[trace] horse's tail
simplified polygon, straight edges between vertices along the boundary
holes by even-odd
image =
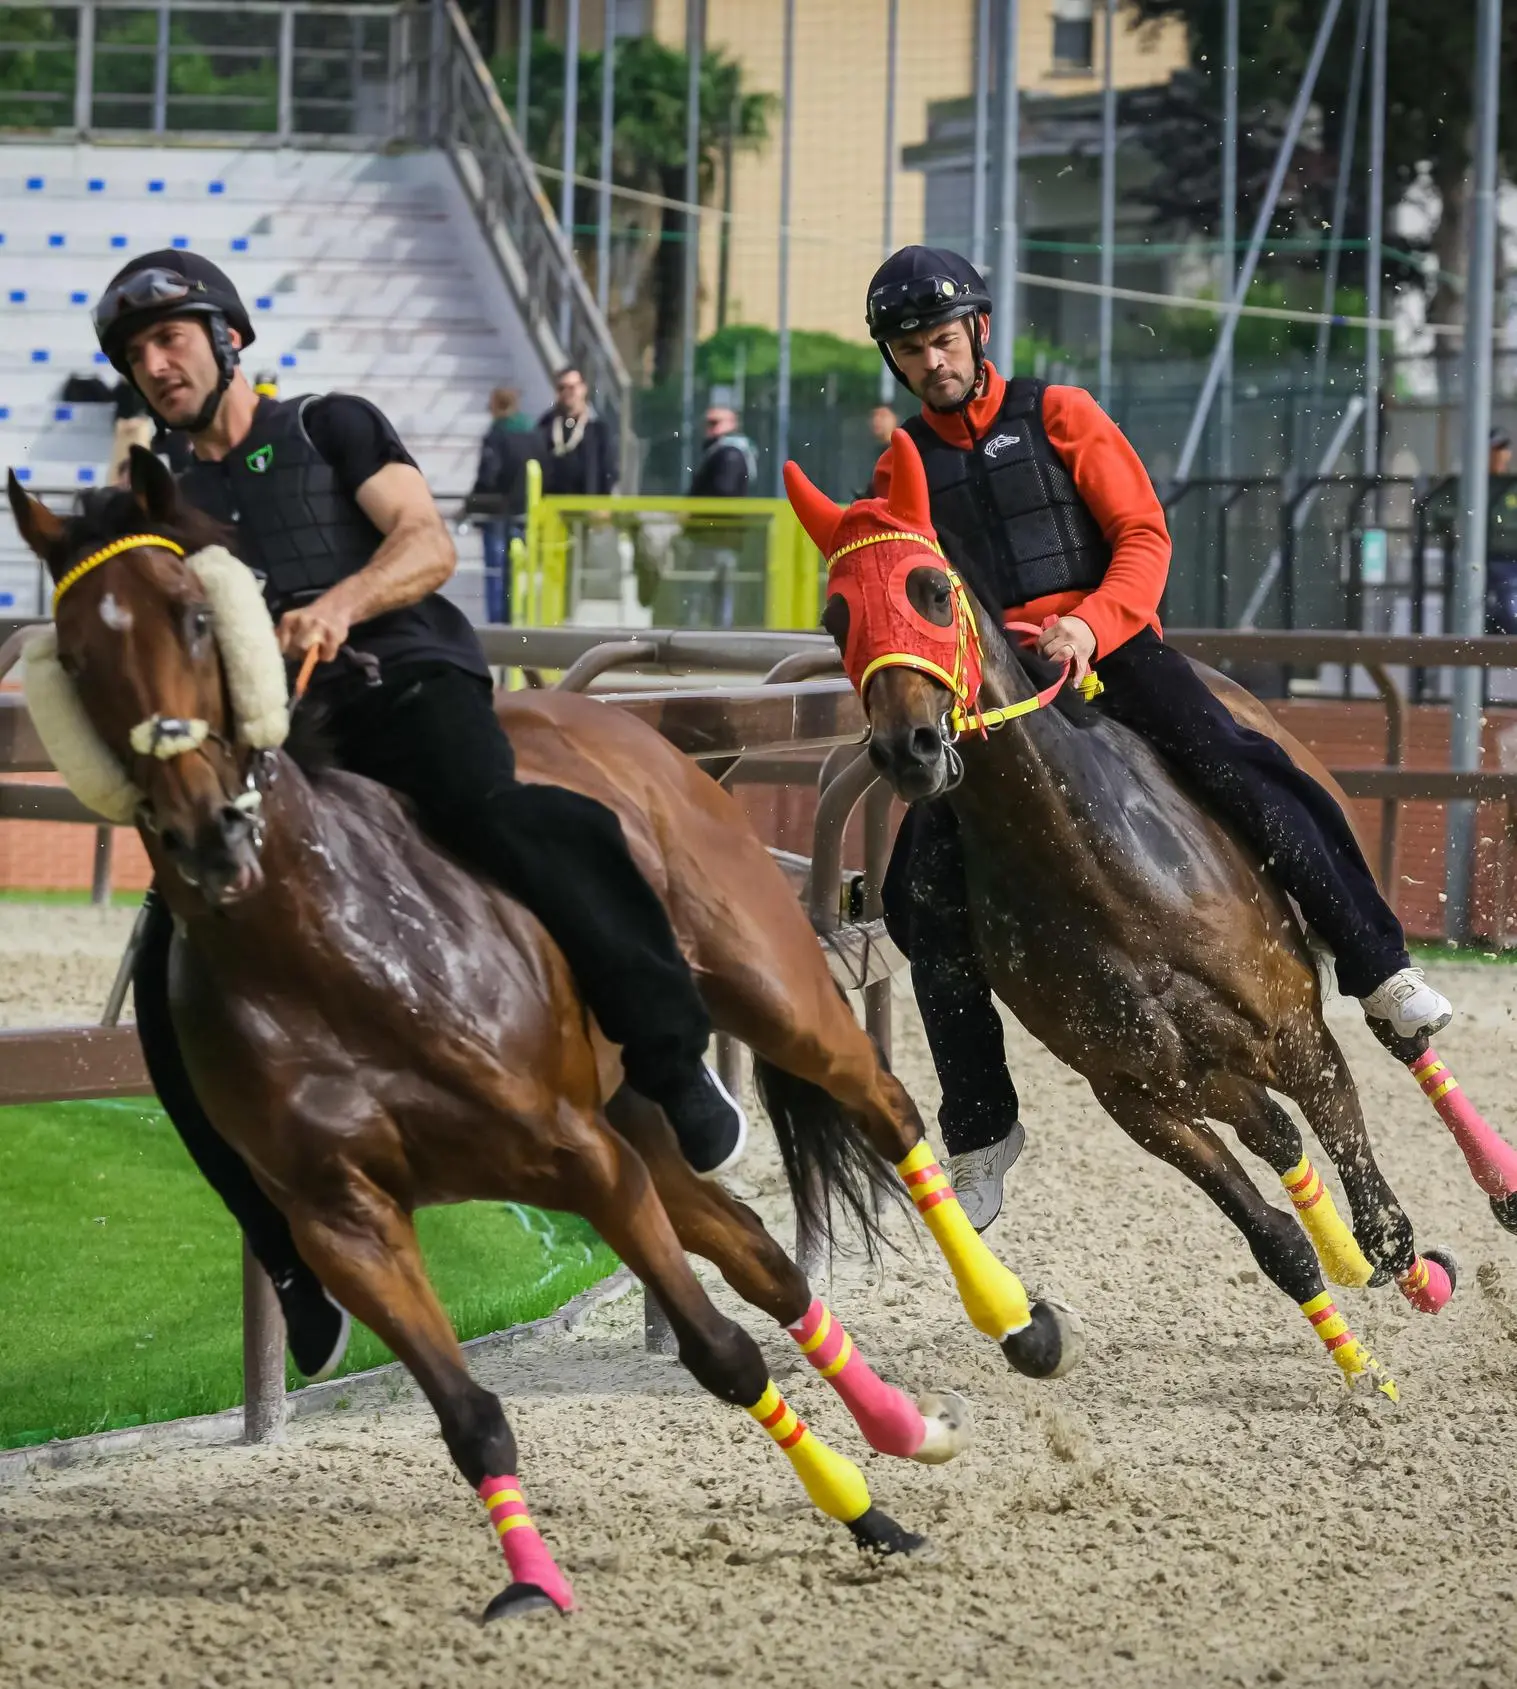
[[[860,1123],[820,1086],[794,1075],[755,1053],[753,1071],[756,1093],[773,1126],[801,1226],[830,1239],[830,1216],[835,1200],[857,1225],[869,1260],[876,1260],[886,1241],[881,1224],[882,1201],[903,1201],[903,1188],[888,1162],[875,1151]]]

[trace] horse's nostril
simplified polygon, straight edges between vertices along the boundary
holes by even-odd
[[[909,743],[911,754],[916,761],[924,763],[934,761],[938,755],[942,744],[941,736],[935,728],[924,726],[917,726],[911,733]]]

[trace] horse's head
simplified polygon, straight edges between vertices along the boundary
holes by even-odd
[[[243,899],[261,887],[259,795],[252,778],[256,752],[281,743],[288,728],[285,672],[258,583],[223,547],[221,530],[179,502],[173,477],[155,456],[138,446],[131,451],[131,487],[86,495],[76,515],[62,519],[27,494],[11,473],[7,490],[18,529],[53,578],[55,626],[27,647],[27,698],[34,722],[56,765],[83,801],[115,821],[137,821],[156,856],[217,907]]]
[[[793,461],[785,466],[786,491],[800,521],[829,563],[828,596],[822,623],[838,642],[846,670],[859,693],[870,727],[869,753],[874,765],[908,803],[939,795],[950,785],[956,761],[950,754],[956,721],[974,709],[983,681],[982,610],[945,557],[931,524],[926,476],[916,445],[898,429],[891,442],[890,498],[860,500],[844,510],[818,491]]]

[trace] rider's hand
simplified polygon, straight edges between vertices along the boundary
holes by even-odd
[[[324,597],[306,606],[286,612],[278,624],[277,635],[281,651],[287,655],[300,656],[313,647],[318,648],[321,662],[331,662],[337,659],[340,649],[347,640],[351,625],[350,618],[341,606]]]
[[[1076,684],[1084,679],[1096,650],[1096,637],[1089,625],[1077,616],[1062,616],[1042,632],[1037,642],[1037,650],[1052,662],[1073,664],[1072,678]]]

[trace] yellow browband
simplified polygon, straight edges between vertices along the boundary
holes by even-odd
[[[72,567],[57,583],[53,596],[53,611],[56,616],[59,603],[66,592],[83,577],[108,560],[128,550],[143,546],[156,546],[167,550],[182,558],[185,554],[184,547],[163,536],[148,534],[136,534],[121,538],[100,549]]]

